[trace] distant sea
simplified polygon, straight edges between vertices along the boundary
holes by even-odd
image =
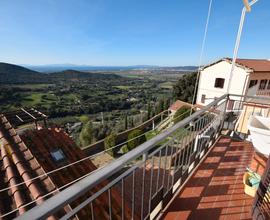
[[[169,67],[163,67],[147,65],[143,65],[125,66],[97,66],[79,65],[75,65],[69,64],[65,65],[60,64],[56,64],[54,65],[21,65],[23,66],[30,69],[40,72],[48,73],[49,72],[56,72],[71,69],[79,71],[119,71],[136,70],[141,70],[145,69],[150,70],[162,70],[162,69],[170,71],[194,71],[198,68],[195,66],[189,66]]]

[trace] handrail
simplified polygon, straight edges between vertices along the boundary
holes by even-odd
[[[243,98],[243,99],[248,98],[262,100],[270,100],[270,97],[260,96],[254,96],[246,95],[242,96],[244,95],[233,94],[229,94],[228,97],[233,96]]]
[[[225,94],[218,98],[203,108],[204,109],[199,110],[190,116],[179,122],[165,131],[164,131],[158,135],[129,152],[100,169],[98,172],[95,172],[74,184],[45,201],[42,204],[38,205],[21,215],[16,218],[17,220],[40,219],[44,219],[48,217],[56,212],[68,204],[72,202],[95,186],[122,169],[124,165],[131,161],[148,152],[157,144],[171,135],[180,128],[185,126],[200,116],[212,107],[216,106],[219,102],[223,100],[228,98],[229,94]]]

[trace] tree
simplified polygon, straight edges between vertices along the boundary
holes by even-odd
[[[93,136],[93,129],[92,122],[89,120],[83,127],[80,133],[79,137],[81,145],[82,146],[86,146],[90,144],[91,144]]]
[[[148,102],[147,111],[147,119],[150,119],[151,117],[151,113],[152,111],[150,102]]]
[[[134,126],[134,120],[132,116],[130,117],[129,118],[130,123],[129,121],[129,123],[131,128],[135,127]]]
[[[79,120],[84,124],[85,124],[90,120],[89,116],[85,115],[83,115],[79,117]]]
[[[128,143],[127,147],[129,151],[135,148],[146,141],[146,138],[144,134],[143,136],[143,132],[140,129],[136,129],[132,131],[128,134]],[[139,138],[136,138],[137,137]]]
[[[126,113],[125,115],[125,130],[129,129],[128,128],[128,117]]]
[[[192,103],[193,95],[195,90],[195,86],[197,74],[196,72],[192,73],[191,73],[183,75],[173,87],[173,94],[174,98],[187,102]]]
[[[167,98],[165,102],[165,105],[164,110],[168,109],[170,106],[170,98]]]
[[[111,148],[115,146],[116,144],[116,138],[117,138],[116,134],[112,133],[110,135],[105,138],[104,142],[105,148],[110,155],[114,157],[117,152],[117,149],[116,148],[110,149]]]
[[[160,99],[158,102],[158,104],[156,110],[157,110],[156,114],[157,114],[163,111],[164,109],[164,99]]]
[[[190,115],[190,113],[191,109],[188,107],[183,107],[179,109],[178,109],[175,114],[174,117],[173,121],[175,122],[173,123],[176,123],[182,120]]]

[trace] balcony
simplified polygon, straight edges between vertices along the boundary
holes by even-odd
[[[163,214],[163,219],[227,219],[251,219],[251,207],[253,200],[252,198],[244,193],[243,182],[243,176],[247,166],[251,161],[253,153],[253,149],[250,143],[245,141],[241,141],[227,137],[221,136],[217,141],[207,156],[198,167],[179,194],[177,194]]]
[[[200,218],[204,219],[233,218],[238,219],[251,218],[256,214],[256,219],[266,219],[269,214],[269,199],[267,189],[270,185],[266,185],[258,190],[261,197],[256,196],[255,200],[243,192],[243,175],[251,160],[253,152],[252,144],[246,140],[249,136],[247,130],[247,123],[249,115],[262,113],[270,110],[269,99],[262,97],[251,98],[234,95],[223,95],[201,110],[197,110],[194,114],[178,123],[104,167],[95,171],[18,217],[16,219],[45,219],[49,216],[62,219],[77,219],[79,212],[86,210],[89,214],[89,219],[101,219],[99,214],[101,204],[106,213],[101,213],[107,219],[196,219]],[[228,109],[228,101],[234,101],[234,107]],[[79,199],[83,202],[70,205]],[[120,210],[115,208],[116,203],[121,206]],[[117,191],[119,198],[113,197]],[[265,172],[270,175],[268,167]]]

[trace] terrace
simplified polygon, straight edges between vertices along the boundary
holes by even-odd
[[[269,197],[267,189],[269,185],[270,166],[265,168],[265,174],[261,182],[255,199],[244,193],[243,177],[246,167],[251,166],[251,162],[254,151],[251,143],[246,140],[249,136],[246,128],[247,116],[270,110],[269,99],[262,97],[246,97],[235,95],[223,95],[202,109],[197,111],[189,117],[180,122],[104,167],[97,170],[18,217],[17,219],[45,219],[71,203],[84,196],[87,192],[91,192],[91,196],[87,198],[77,206],[64,215],[61,219],[77,218],[76,214],[85,207],[89,207],[90,219],[100,219],[97,213],[99,197],[107,198],[107,205],[103,208],[108,210],[106,219],[219,219],[231,218],[236,219],[269,219]],[[113,212],[115,204],[112,199],[112,190],[118,191],[121,198],[121,211],[117,213]],[[234,100],[234,106],[228,109],[229,100]]]
[[[179,194],[177,194],[165,211],[163,218],[166,219],[204,219],[247,219],[251,218],[251,207],[253,199],[244,193],[243,182],[243,176],[247,166],[251,161],[253,153],[253,148],[249,142],[244,142],[234,139],[222,136],[221,136],[207,156],[198,167]]]

